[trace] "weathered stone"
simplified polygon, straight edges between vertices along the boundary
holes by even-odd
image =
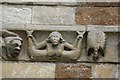
[[[89,33],[88,31],[87,40],[87,51],[88,57],[92,57],[92,61],[93,61],[97,62],[100,58],[101,57],[99,56],[104,57],[105,52],[104,54],[105,42],[105,33],[102,31],[90,31]]]
[[[2,27],[3,29],[12,30],[25,30],[25,28],[24,24],[20,23],[3,23],[2,21]]]
[[[2,20],[2,5],[0,5],[0,23]]]
[[[118,26],[112,26],[108,25],[110,26],[97,25],[87,25],[87,31],[92,31],[90,30],[94,31],[92,30],[98,30],[106,32],[116,32],[120,31],[118,28]]]
[[[119,42],[119,37],[118,37],[120,34],[120,33],[106,33],[106,45],[109,46],[117,46]]]
[[[34,24],[70,24],[68,25],[73,24],[75,24],[75,8],[70,7],[72,8],[68,7],[52,7],[40,6],[36,6],[34,7],[33,7],[32,22]]]
[[[106,46],[106,48],[104,60],[106,62],[118,62],[118,52],[119,54],[118,50],[118,46]]]
[[[3,20],[2,21],[6,23],[30,23],[31,19],[31,9],[29,8],[22,8],[10,6],[3,6],[2,9],[2,16]]]
[[[77,24],[84,24],[87,25],[85,24],[89,25],[87,24],[92,25],[117,25],[118,23],[118,7],[78,7],[76,10],[76,19],[75,19]]]
[[[58,80],[60,79],[58,78],[90,78],[92,77],[91,66],[90,66],[83,64],[78,64],[70,63],[72,64],[66,63],[60,63],[56,64],[56,70],[55,74],[57,75],[54,77],[59,79]]]
[[[0,79],[2,79],[2,61],[0,59]]]
[[[115,64],[111,65],[113,64],[101,64],[97,65],[95,63],[92,67],[92,78],[118,78],[118,65],[113,65]]]
[[[25,62],[27,63],[23,63],[11,62],[13,63],[9,62],[3,62],[2,65],[2,77],[5,78],[54,78],[55,76],[55,64],[51,63],[29,63]]]
[[[86,30],[86,26],[81,25],[67,26],[63,25],[65,26],[61,25],[38,25],[26,24],[25,27],[26,30],[37,30],[50,31],[54,31],[52,30],[56,31],[54,30],[59,31],[85,31]]]

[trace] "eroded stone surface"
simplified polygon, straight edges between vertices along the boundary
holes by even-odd
[[[109,46],[117,46],[119,43],[119,37],[118,37],[120,34],[120,33],[106,33],[106,45]]]
[[[74,24],[75,22],[75,8],[70,7],[72,8],[68,7],[53,7],[39,6],[35,6],[33,9],[32,19],[32,23],[35,24]]]
[[[56,70],[55,74],[56,74],[55,78],[91,78],[92,77],[91,66],[86,65],[82,64],[78,64],[70,63],[72,64],[66,63],[58,63],[56,66]]]
[[[118,24],[118,7],[78,7],[76,10],[76,23],[79,24],[84,24],[87,25],[85,24],[89,25],[87,24],[98,25],[114,25]]]
[[[55,76],[55,64],[51,63],[23,63],[11,62],[13,63],[9,62],[3,62],[2,65],[2,77],[5,78],[54,78]]]
[[[111,65],[113,64],[101,64],[97,65],[95,63],[92,67],[92,78],[118,78],[118,65],[113,65],[115,64]]]
[[[31,9],[29,8],[24,8],[9,6],[3,6],[2,9],[2,16],[3,20],[1,21],[8,23],[30,23],[31,17]]]
[[[118,46],[106,46],[105,57],[104,56],[104,61],[109,62],[118,62],[118,52],[119,54],[118,50]]]

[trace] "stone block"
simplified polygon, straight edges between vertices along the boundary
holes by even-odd
[[[118,46],[106,46],[105,53],[104,61],[107,62],[118,62],[118,52],[119,54],[118,50]]]
[[[118,25],[118,7],[94,7],[89,6],[85,7],[77,7],[76,10],[76,19],[75,19],[77,24],[92,25]]]
[[[30,62],[26,63],[28,62],[23,63],[25,62],[22,63],[18,62],[20,63],[14,62],[3,62],[2,65],[2,77],[5,78],[54,78],[55,76],[55,64],[51,63],[28,63]]]
[[[105,78],[103,80],[106,78],[118,78],[118,65],[110,64],[94,64],[92,67],[92,78]]]
[[[3,20],[2,21],[6,23],[30,23],[31,19],[31,9],[30,8],[26,8],[11,6],[3,6],[2,9],[2,16]]]
[[[54,77],[59,79],[58,80],[60,79],[58,78],[90,78],[92,77],[92,73],[91,70],[92,72],[91,66],[83,64],[79,64],[78,62],[78,64],[72,63],[60,63],[56,64],[56,70],[55,74],[57,75]]]
[[[34,24],[64,24],[68,25],[75,24],[75,8],[73,7],[56,7],[58,6],[54,7],[56,6],[52,7],[40,6],[36,6],[34,7],[33,7],[32,22]]]

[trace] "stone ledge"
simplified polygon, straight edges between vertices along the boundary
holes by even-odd
[[[12,24],[2,24],[2,28],[4,29],[11,30],[36,30],[51,31],[55,30],[62,31],[77,31],[75,30],[82,31],[87,31],[96,30],[100,30],[106,32],[120,32],[119,26],[110,26],[96,25],[69,25],[71,26],[67,25],[41,25],[27,24],[16,24],[12,23],[14,24],[10,23]]]
[[[2,23],[2,27],[3,29],[12,30],[24,30],[25,28],[24,29],[24,24],[19,24],[9,23],[11,24]]]
[[[114,25],[116,26],[110,26],[112,25],[108,26],[98,25],[87,25],[87,31],[98,30],[100,30],[106,32],[120,32],[119,26],[117,25],[118,26]]]
[[[86,26],[80,26],[82,25],[76,26],[69,26],[55,25],[26,25],[25,29],[27,30],[31,29],[29,30],[41,30],[45,31],[43,30],[48,31],[54,31],[52,30],[61,31],[85,31]]]

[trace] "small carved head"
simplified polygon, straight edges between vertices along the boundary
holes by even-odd
[[[5,37],[6,47],[8,55],[6,56],[10,57],[15,58],[19,55],[23,41],[22,40],[20,37],[7,37],[6,39]]]
[[[47,42],[52,43],[52,45],[59,45],[57,44],[61,43],[65,41],[62,37],[62,36],[59,32],[55,31],[53,32],[49,35],[49,36],[47,40]]]

